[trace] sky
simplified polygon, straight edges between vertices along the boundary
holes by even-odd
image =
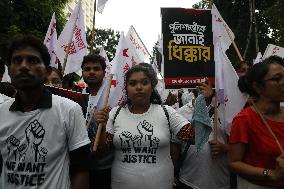
[[[130,26],[133,25],[149,52],[150,54],[154,45],[158,39],[158,35],[161,34],[161,26],[160,7],[173,7],[192,8],[192,5],[202,0],[108,0],[106,4],[102,14],[96,12],[96,17],[95,24],[96,28],[101,28],[105,29],[110,28],[114,29],[116,31],[123,31],[125,36]]]

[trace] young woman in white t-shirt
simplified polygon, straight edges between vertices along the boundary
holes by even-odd
[[[127,102],[119,111],[117,107],[112,109],[108,115],[107,109],[99,111],[96,115],[96,119],[98,123],[106,123],[106,128],[102,134],[100,148],[103,146],[113,147],[115,152],[115,158],[112,167],[112,188],[115,189],[155,189],[159,188],[168,189],[172,189],[174,178],[174,169],[170,154],[170,144],[171,134],[175,134],[178,139],[185,141],[192,140],[194,134],[189,122],[175,111],[174,109],[168,106],[162,106],[159,96],[154,89],[157,83],[157,77],[155,72],[150,68],[142,65],[133,66],[126,74],[126,86]]]

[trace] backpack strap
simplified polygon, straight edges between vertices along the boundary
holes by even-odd
[[[170,129],[170,125],[169,114],[165,106],[166,105],[161,104],[163,105],[161,105],[166,116],[168,123],[169,129]],[[170,130],[170,131],[171,131],[172,130]]]
[[[116,119],[122,107],[123,106],[119,106],[117,110],[116,111],[115,116],[114,114],[113,125],[114,125]]]

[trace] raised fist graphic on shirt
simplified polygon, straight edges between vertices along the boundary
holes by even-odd
[[[141,135],[134,135],[132,138],[133,147],[141,147]]]
[[[20,143],[20,140],[15,137],[16,136],[10,135],[12,136],[9,136],[6,140],[8,152],[8,154],[9,156],[12,152],[14,156],[14,158],[15,162],[17,158],[17,149]]]
[[[129,149],[130,145],[130,141],[132,141],[132,136],[130,132],[128,131],[123,131],[119,136],[121,142],[121,146],[122,148],[124,147],[128,147]]]
[[[27,148],[28,147],[27,144],[23,144],[18,147],[19,157],[19,161],[24,161],[25,159]]]
[[[45,131],[43,127],[38,121],[39,120],[35,120],[29,124],[25,131],[26,137],[27,143],[28,141],[29,150],[33,150],[31,151],[34,152],[35,156],[35,162],[37,162],[39,157],[39,145],[41,144],[44,137]]]
[[[143,140],[147,143],[146,146],[150,146],[153,144],[151,144],[152,142],[151,137],[153,134],[153,127],[150,123],[145,120],[141,122],[140,122],[137,127],[138,130],[141,135],[141,138],[143,138]]]
[[[46,149],[47,148],[41,147],[39,151],[39,159],[40,159],[44,162],[45,162],[45,158],[48,152],[48,150]]]

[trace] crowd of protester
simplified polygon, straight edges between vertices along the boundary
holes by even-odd
[[[253,65],[245,61],[236,64],[235,69],[239,77],[238,86],[241,92],[246,93],[250,96],[246,105],[233,119],[230,132],[219,125],[216,139],[213,132],[209,132],[201,147],[198,138],[200,132],[197,127],[210,127],[214,122],[214,107],[216,98],[213,85],[207,80],[193,89],[162,92],[158,89],[159,81],[156,73],[149,63],[141,63],[132,67],[126,72],[125,79],[126,102],[112,109],[108,106],[98,110],[90,103],[98,100],[98,94],[104,82],[106,65],[105,59],[99,55],[86,55],[81,64],[83,86],[78,84],[78,75],[73,73],[63,76],[60,69],[50,67],[50,57],[47,49],[41,41],[32,36],[22,36],[12,41],[8,50],[6,63],[11,82],[0,82],[0,162],[1,169],[0,188],[7,189],[22,189],[26,188],[41,189],[49,188],[60,189],[96,189],[159,189],[265,189],[284,188],[284,109],[280,104],[284,99],[284,60],[276,56],[271,56],[259,63]],[[47,89],[46,85],[62,89],[74,91],[89,95],[89,103],[85,116],[80,105],[70,99],[53,94]],[[97,150],[93,151],[97,129],[100,124],[102,128]],[[0,61],[0,81],[5,71],[4,62]]]

